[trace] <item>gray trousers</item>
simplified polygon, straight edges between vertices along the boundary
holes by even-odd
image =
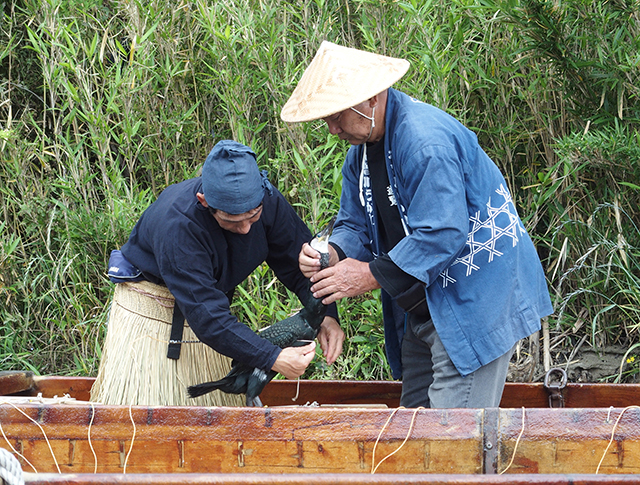
[[[403,381],[400,405],[407,408],[425,407],[429,408],[477,408],[498,407],[502,396],[510,359],[516,346],[504,355],[464,377],[461,376],[451,361],[430,319],[426,322],[418,317],[409,315],[407,329],[402,344]]]

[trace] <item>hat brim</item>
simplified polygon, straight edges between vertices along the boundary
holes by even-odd
[[[286,122],[305,122],[323,118],[360,104],[390,87],[406,73],[410,65],[408,60],[390,57],[346,47],[323,41],[319,49],[288,100],[281,110],[281,119]]]

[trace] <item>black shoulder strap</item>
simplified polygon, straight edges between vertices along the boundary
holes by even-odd
[[[174,307],[171,328],[171,332],[168,347],[167,357],[174,360],[178,360],[180,356],[181,344],[184,328],[184,317],[177,303],[174,303]]]

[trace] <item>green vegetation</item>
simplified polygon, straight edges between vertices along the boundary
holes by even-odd
[[[337,209],[341,186],[340,168],[347,146],[328,132],[321,122],[287,125],[279,119],[280,110],[323,39],[410,60],[412,68],[396,87],[416,97],[445,109],[475,131],[485,149],[506,176],[517,205],[543,259],[557,312],[549,319],[549,356],[555,365],[563,365],[572,346],[585,341],[598,349],[613,342],[636,354],[640,321],[640,134],[640,3],[636,0],[589,2],[582,0],[452,0],[445,2],[406,0],[267,0],[187,1],[22,0],[2,3],[0,38],[0,369],[31,369],[43,374],[96,375],[112,286],[105,275],[109,252],[123,244],[139,214],[169,184],[196,175],[208,151],[219,139],[232,138],[254,147],[260,163],[314,231],[322,226]],[[340,303],[347,341],[343,357],[330,369],[318,358],[307,374],[317,378],[390,378],[384,355],[379,302],[375,294]],[[274,278],[268,267],[261,267],[239,288],[233,311],[257,329],[288,314],[299,304]]]

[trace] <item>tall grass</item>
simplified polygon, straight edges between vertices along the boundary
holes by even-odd
[[[546,206],[550,212],[562,215],[560,224],[554,228],[549,259],[549,280],[558,302],[556,315],[552,319],[559,334],[572,335],[574,341],[584,334],[597,350],[611,343],[630,347],[639,340],[640,316],[640,234],[637,211],[640,195],[640,188],[637,184],[639,173],[640,146],[637,132],[632,135],[625,129],[614,128],[565,137],[556,149],[560,158],[551,175],[547,174],[555,183],[548,182],[549,187],[556,187]]]
[[[0,368],[31,368],[41,373],[95,375],[112,286],[104,276],[109,252],[124,243],[139,214],[169,184],[196,175],[213,143],[227,137],[251,145],[259,155],[259,163],[314,231],[337,211],[341,189],[340,167],[348,146],[329,134],[320,121],[290,126],[281,121],[278,113],[323,39],[408,59],[413,67],[396,86],[409,94],[443,108],[471,127],[507,178],[515,200],[547,268],[551,290],[561,309],[552,320],[552,332],[562,335],[588,310],[590,342],[616,341],[631,347],[637,340],[636,324],[620,318],[635,305],[626,290],[637,293],[634,265],[638,216],[637,164],[639,8],[636,1],[602,2],[521,0],[381,1],[308,0],[150,1],[100,1],[23,0],[4,3],[0,28],[0,277]],[[315,377],[387,378],[379,303],[375,293],[340,303],[348,339],[343,358],[329,370],[318,361],[309,372]],[[233,310],[256,329],[293,311],[299,304],[263,265],[238,290]],[[626,241],[627,275],[612,259],[605,279],[571,270],[596,254],[588,250],[599,240]],[[596,267],[605,270],[604,257],[622,254],[610,248],[599,250]],[[620,230],[600,218],[619,207]],[[621,308],[605,310],[614,300]],[[590,293],[596,280],[603,285]]]

